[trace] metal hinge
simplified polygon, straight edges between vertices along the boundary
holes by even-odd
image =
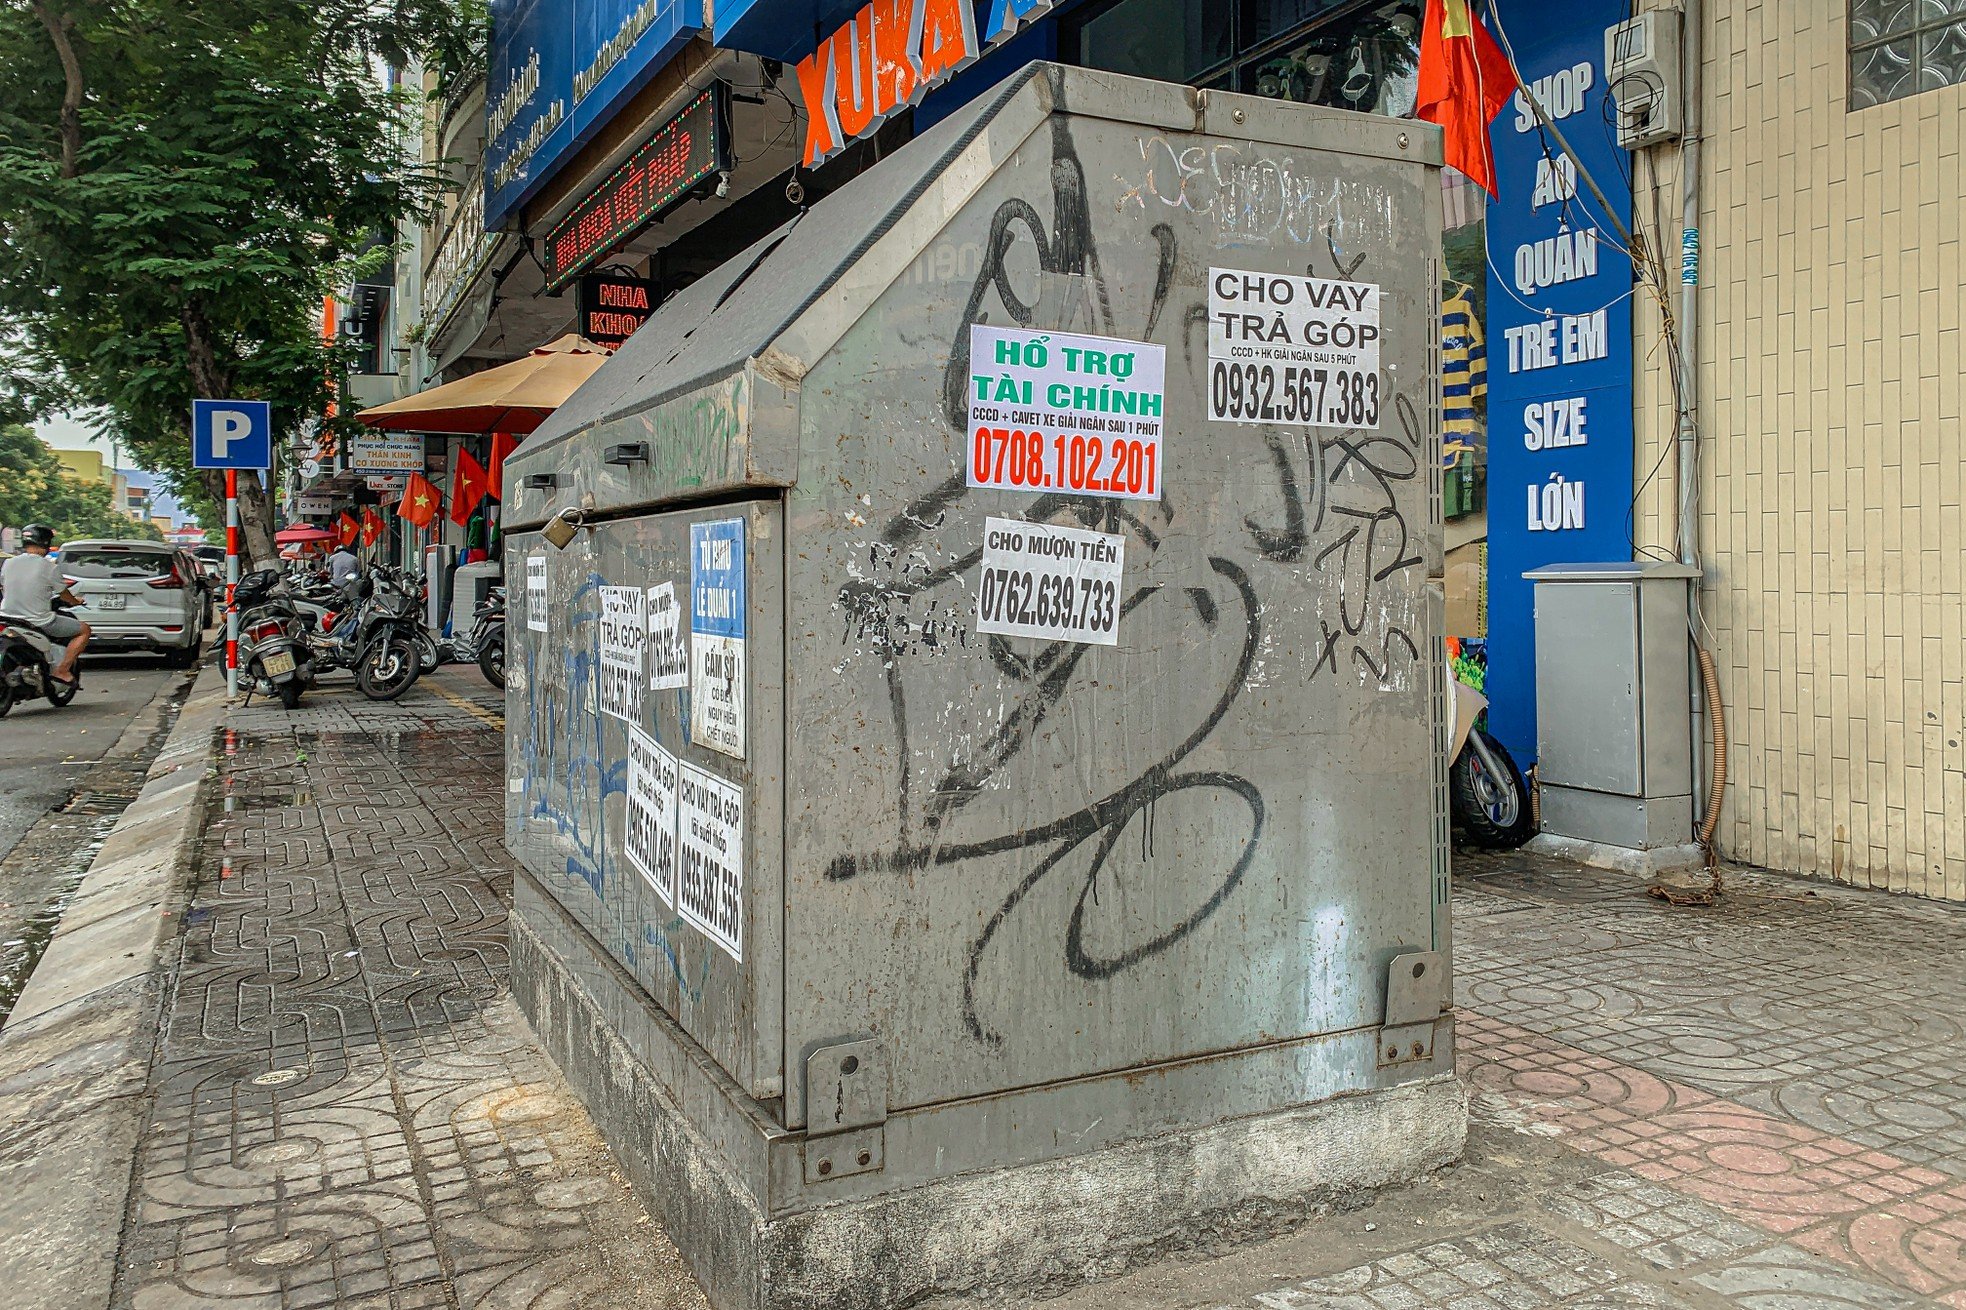
[[[888,1113],[889,1080],[884,1053],[878,1040],[869,1038],[826,1046],[813,1051],[806,1061],[806,1133],[804,1172],[807,1184],[881,1170],[884,1166],[884,1126]]]
[[[1434,1055],[1435,1025],[1445,1005],[1446,970],[1440,951],[1415,951],[1395,955],[1388,967],[1385,1021],[1378,1035],[1378,1067],[1429,1061]]]

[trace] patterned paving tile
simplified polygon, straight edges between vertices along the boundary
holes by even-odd
[[[1460,929],[1463,1065],[1480,1111],[1495,1121],[1553,1136],[1617,1168],[1552,1211],[1664,1267],[1702,1269],[1699,1284],[1733,1304],[1783,1310],[1791,1306],[1966,1304],[1966,937],[1966,916],[1952,908],[1744,873],[1716,910],[1678,911],[1618,899],[1631,880],[1590,871],[1474,857],[1476,913]],[[1786,1239],[1716,1267],[1716,1244],[1747,1252],[1752,1229]],[[1633,1229],[1619,1216],[1644,1189],[1646,1225]],[[1673,1217],[1668,1196],[1710,1217],[1700,1224]],[[1592,894],[1551,895],[1551,883],[1598,884]]]
[[[1457,854],[1457,970],[1460,1001],[1583,1049],[1966,1180],[1966,1052],[1966,909],[1752,873],[1734,873],[1723,905],[1706,910],[1674,910],[1642,896],[1642,884],[1628,876],[1565,866],[1538,856]],[[1477,913],[1460,915],[1464,898]]]
[[[1681,1310],[1687,1304],[1662,1287],[1620,1273],[1589,1251],[1525,1224],[1506,1224],[1467,1236],[1399,1253],[1272,1292],[1258,1294],[1244,1304],[1270,1310],[1424,1310],[1438,1306],[1458,1310],[1542,1310],[1559,1306],[1579,1310]]]
[[[1674,1271],[1712,1262],[1766,1245],[1768,1235],[1674,1191],[1618,1170],[1593,1177],[1553,1195],[1545,1203],[1547,1210],[1661,1269]]]
[[[134,1310],[349,1307],[379,1310],[703,1304],[674,1250],[636,1205],[587,1118],[530,1036],[506,992],[506,910],[512,873],[492,835],[502,831],[502,740],[491,722],[421,688],[381,711],[324,695],[296,714],[256,705],[235,716],[219,796],[162,1041],[114,1304]]]

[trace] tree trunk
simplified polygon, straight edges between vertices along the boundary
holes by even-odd
[[[259,473],[242,470],[238,478],[241,567],[242,574],[249,566],[276,567],[277,561],[271,501]],[[180,313],[194,395],[201,398],[230,399],[231,381],[218,361],[210,323],[200,299],[193,294],[184,300]],[[225,501],[225,473],[218,470],[200,470],[200,477],[210,495],[222,506]]]
[[[43,0],[34,0],[33,10],[49,34],[64,73],[64,92],[58,120],[61,146],[61,176],[68,180],[78,176],[82,139],[80,110],[85,98],[85,85],[82,70],[71,36],[74,20],[66,14],[57,16]]]
[[[239,500],[241,575],[255,567],[276,567],[278,557],[273,538],[274,531],[271,501],[258,473],[243,470],[238,477]],[[225,474],[222,470],[202,469],[197,473],[207,492],[221,508],[225,503]]]

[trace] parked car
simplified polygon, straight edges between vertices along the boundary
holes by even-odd
[[[214,583],[204,571],[198,559],[188,548],[178,547],[177,552],[181,558],[181,568],[186,576],[194,580],[200,599],[200,627],[207,629],[211,628],[217,605],[216,597],[222,590],[222,583]]]
[[[225,551],[222,546],[202,544],[187,548],[197,562],[200,570],[215,594],[224,587]]]
[[[64,543],[58,561],[71,589],[85,604],[76,614],[94,629],[90,651],[136,650],[160,652],[180,667],[191,667],[202,653],[206,596],[195,562],[181,550],[155,541],[83,540]]]

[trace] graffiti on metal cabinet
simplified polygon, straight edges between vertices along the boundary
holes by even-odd
[[[1384,244],[1395,235],[1395,212],[1390,194],[1384,188],[1315,168],[1288,155],[1259,155],[1243,144],[1180,144],[1157,134],[1140,139],[1141,169],[1136,177],[1113,176],[1120,189],[1117,207],[1132,205],[1149,212],[1164,208],[1213,217],[1221,243],[1309,243],[1321,236],[1334,239],[1341,231],[1352,241]]]
[[[1128,778],[1058,815],[1005,831],[955,836],[953,822],[1013,766],[1055,718],[1069,720],[1088,691],[1081,666],[1091,646],[1059,640],[1025,652],[1001,636],[972,633],[966,577],[980,564],[982,547],[947,550],[935,536],[969,492],[961,472],[932,487],[883,523],[838,599],[845,646],[879,646],[899,772],[898,841],[884,849],[838,858],[826,872],[835,881],[956,866],[1017,852],[1035,856],[971,938],[962,990],[962,1022],[973,1040],[996,1046],[1004,1039],[978,1005],[979,979],[1006,927],[1046,881],[1078,871],[1060,946],[1064,967],[1083,980],[1111,979],[1185,940],[1229,903],[1257,857],[1269,815],[1261,789],[1239,773],[1189,764],[1250,688],[1266,636],[1256,574],[1282,565],[1329,580],[1321,593],[1338,599],[1317,621],[1324,636],[1312,677],[1352,676],[1363,686],[1408,687],[1420,650],[1408,629],[1421,559],[1400,494],[1425,468],[1419,412],[1400,396],[1398,432],[1306,432],[1301,445],[1274,428],[1262,430],[1275,483],[1275,507],[1244,519],[1250,558],[1208,553],[1205,576],[1180,587],[1148,581],[1124,593],[1121,629],[1149,605],[1178,605],[1210,640],[1220,634],[1220,683],[1192,689],[1171,709],[1163,746]],[[1090,218],[1086,179],[1064,115],[1052,118],[1051,221],[1025,198],[1007,199],[995,210],[965,307],[952,335],[942,394],[944,420],[957,432],[966,431],[970,325],[989,323],[1150,339],[1171,305],[1178,253],[1174,229],[1164,222],[1149,229],[1152,294],[1130,319],[1116,309]],[[1115,939],[1111,924],[1092,926],[1102,887],[1113,886],[1112,856],[1129,829],[1150,849],[1157,803],[1176,796],[1215,802],[1241,847],[1201,874],[1180,907]],[[1258,184],[1296,187],[1277,208],[1276,229],[1319,235],[1338,277],[1357,274],[1363,257],[1342,255],[1334,214],[1378,213],[1390,204],[1383,196],[1342,197],[1278,168],[1220,174],[1207,163],[1181,174],[1181,157],[1157,137],[1141,151],[1170,169],[1141,183],[1156,201],[1216,213],[1224,224],[1250,224],[1258,208],[1237,197]],[[1004,681],[1019,688],[975,744],[918,778],[909,741],[918,730],[905,679],[909,662],[977,647]],[[1128,560],[1160,552],[1177,525],[1177,504],[1054,493],[1036,496],[1025,517],[1127,535]],[[1012,254],[1040,271],[1040,294],[1025,300],[1008,271]],[[1200,305],[1174,311],[1184,334],[1199,323]],[[1069,289],[1064,303],[1046,303],[1045,279]]]
[[[605,725],[595,701],[600,658],[590,632],[600,621],[599,590],[608,583],[600,573],[590,573],[556,612],[555,622],[568,625],[551,640],[519,642],[525,673],[512,684],[523,691],[526,722],[521,753],[526,821],[549,826],[566,848],[563,876],[581,883],[604,903],[629,880],[620,879],[607,828],[607,798],[627,795],[627,759],[610,759],[604,748]],[[644,924],[635,938],[621,942],[624,963],[636,968],[639,948],[659,954],[685,999],[701,1000],[710,962],[705,952],[695,978],[689,977],[673,939],[683,924],[679,917],[661,925]],[[542,675],[548,662],[557,663],[556,678]]]
[[[641,428],[635,438],[648,440],[650,448],[650,476],[681,489],[722,480],[731,474],[733,450],[744,430],[746,398],[744,373],[740,372],[712,386],[684,404],[664,404],[630,421]]]

